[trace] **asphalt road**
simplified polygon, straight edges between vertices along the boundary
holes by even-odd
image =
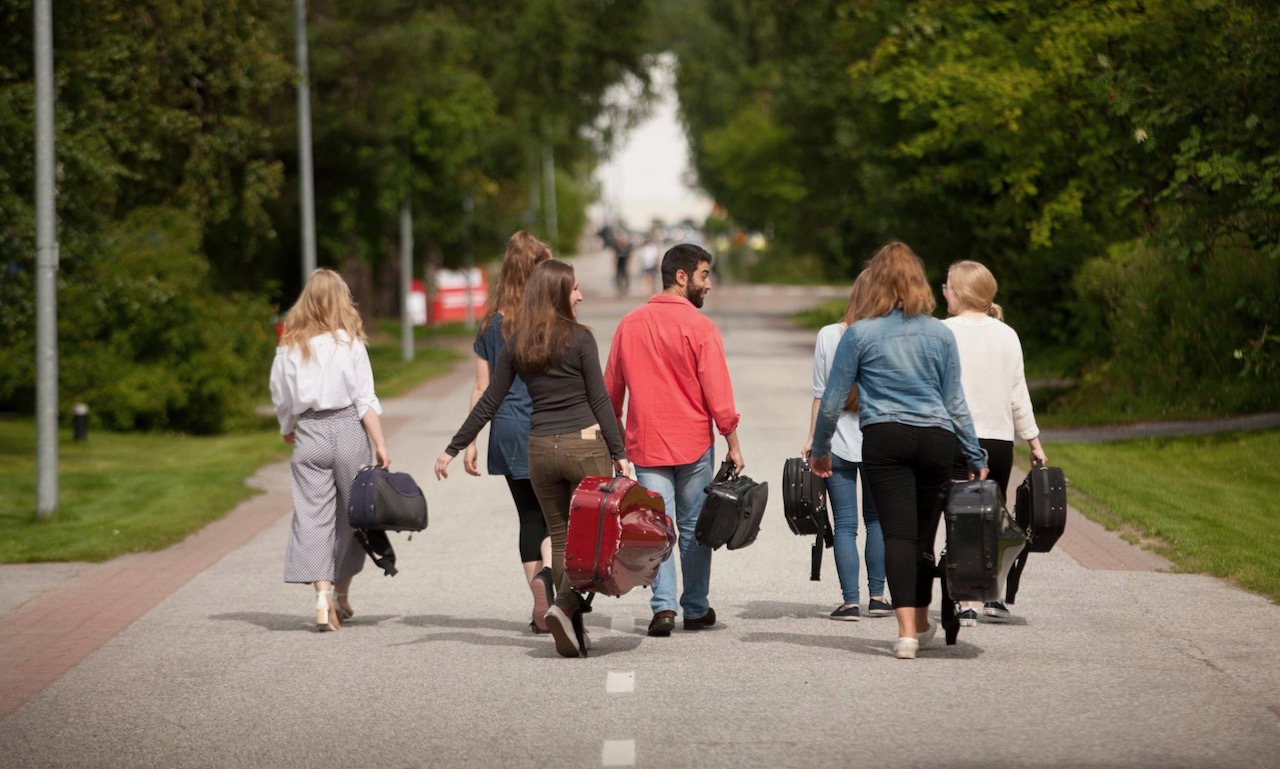
[[[892,618],[837,623],[825,617],[840,600],[830,551],[821,583],[808,581],[809,541],[789,534],[776,490],[784,459],[799,452],[807,427],[813,334],[787,325],[786,314],[815,300],[815,292],[718,287],[705,308],[723,329],[740,411],[747,474],[775,488],[760,538],[748,549],[714,555],[711,601],[722,621],[713,630],[648,639],[648,592],[598,599],[587,624],[596,646],[588,659],[561,659],[548,637],[528,633],[529,598],[517,560],[515,516],[502,480],[466,476],[457,462],[448,481],[435,481],[430,466],[464,416],[470,383],[465,370],[387,404],[394,464],[418,478],[430,497],[431,528],[411,540],[396,538],[401,574],[389,579],[369,567],[351,592],[357,616],[336,634],[311,630],[311,590],[281,583],[289,516],[286,504],[259,533],[210,564],[0,721],[0,767],[477,767],[922,767],[1275,767],[1280,750],[1280,607],[1217,579],[1122,566],[1099,568],[1063,549],[1031,559],[1012,622],[963,630],[958,646],[925,650],[915,662],[894,659]],[[611,297],[610,262],[604,255],[578,260],[586,301],[580,310],[605,350],[616,319],[642,299]],[[287,481],[287,465],[276,465],[261,474],[277,493]],[[81,601],[106,601],[89,586],[80,589]],[[27,572],[35,582],[58,574]]]

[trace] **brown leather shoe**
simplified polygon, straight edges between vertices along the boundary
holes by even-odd
[[[665,610],[655,613],[648,628],[648,635],[654,637],[669,637],[675,627],[676,611]]]
[[[683,625],[685,630],[699,630],[709,628],[716,624],[716,616],[714,608],[709,608],[707,614],[702,617],[694,619],[684,618]]]

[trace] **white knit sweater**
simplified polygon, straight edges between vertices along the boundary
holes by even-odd
[[[1025,378],[1022,350],[1017,332],[1001,321],[990,317],[975,319],[956,316],[944,321],[955,335],[961,364],[961,383],[977,434],[980,439],[1012,441],[1016,438],[1029,440],[1039,435]]]

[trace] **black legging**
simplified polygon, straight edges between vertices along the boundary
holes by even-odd
[[[548,535],[546,523],[540,504],[529,479],[514,479],[505,475],[511,495],[516,507],[520,524],[518,541],[521,560],[524,563],[542,561],[541,544]]]
[[[980,447],[988,452],[988,480],[994,481],[1005,496],[1006,506],[1009,506],[1008,487],[1012,468],[1014,443],[1009,441],[986,439],[979,439]],[[967,480],[969,471],[968,463],[961,449],[957,446],[952,471],[952,480]]]
[[[956,450],[956,438],[950,431],[940,428],[915,427],[894,423],[882,423],[864,427],[862,448],[864,471],[879,512],[885,544],[886,577],[895,607],[926,607],[931,603],[934,563],[933,546],[940,518],[939,493],[951,476],[952,461]]]

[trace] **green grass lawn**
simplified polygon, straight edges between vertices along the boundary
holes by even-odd
[[[1053,444],[1046,446],[1052,464],[1063,467],[1070,482],[1073,505],[1091,518],[1170,559],[1179,570],[1223,577],[1280,602],[1280,480],[1280,430],[1194,437],[1145,439],[1103,444]]]
[[[68,430],[59,435],[59,511],[49,520],[36,520],[34,420],[22,419],[0,422],[0,563],[51,561],[102,561],[130,552],[162,549],[224,515],[255,492],[243,483],[262,464],[287,457],[285,446],[273,428],[220,436],[92,432],[86,442],[76,443]]]
[[[102,430],[92,431],[87,442],[75,443],[67,430],[61,433],[59,451],[59,511],[49,520],[36,519],[34,420],[0,420],[0,563],[55,561],[101,561],[132,552],[161,549],[179,541],[205,525],[220,518],[245,499],[257,493],[243,483],[261,465],[288,457],[288,447],[280,440],[273,418],[266,418],[259,429],[217,436],[191,436],[161,433],[112,433]],[[369,351],[379,398],[391,398],[451,369],[465,355],[460,352],[472,334],[459,326],[415,330],[415,360],[402,361],[398,322],[378,321],[370,331]]]
[[[395,397],[432,378],[450,370],[455,363],[465,356],[457,350],[467,348],[474,333],[468,331],[459,323],[437,328],[419,327],[415,329],[415,352],[413,361],[403,361],[399,322],[392,320],[378,320],[368,330],[370,359],[374,374],[376,391],[380,399]]]

